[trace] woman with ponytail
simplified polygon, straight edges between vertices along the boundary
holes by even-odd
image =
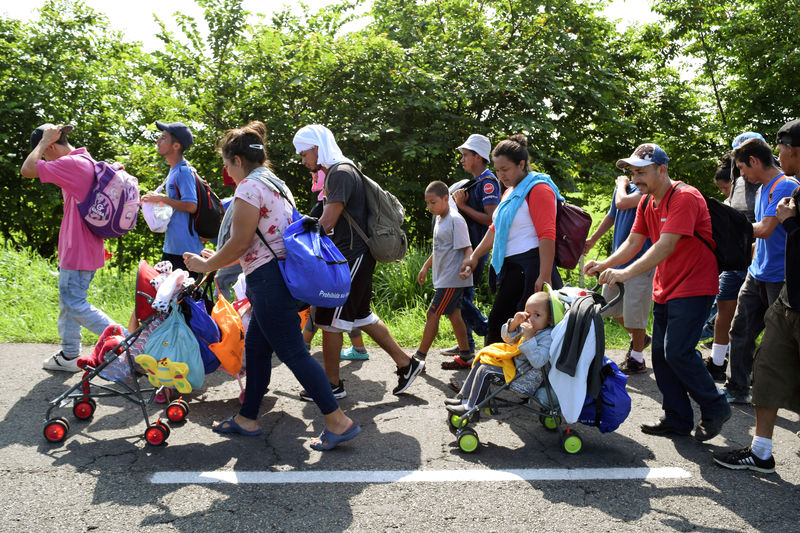
[[[213,430],[219,433],[236,433],[252,436],[262,433],[257,421],[260,405],[271,377],[271,357],[273,352],[289,368],[323,413],[326,427],[318,438],[312,440],[311,447],[317,450],[327,450],[358,435],[360,429],[339,407],[323,369],[310,355],[302,339],[297,301],[289,293],[276,261],[286,253],[281,233],[292,222],[293,206],[280,192],[291,198],[291,191],[270,171],[265,148],[266,127],[260,122],[253,122],[244,127],[228,131],[219,146],[224,168],[237,184],[233,204],[223,221],[216,253],[204,252],[203,257],[193,254],[185,254],[185,261],[191,270],[199,272],[214,271],[238,260],[246,276],[248,297],[252,307],[252,317],[245,340],[247,375],[244,401],[238,413],[214,425]]]
[[[526,299],[535,292],[541,291],[545,283],[557,289],[563,285],[555,265],[555,236],[557,201],[564,201],[557,187],[548,175],[531,171],[529,163],[528,142],[524,135],[516,134],[498,143],[493,152],[493,161],[496,174],[501,182],[507,189],[493,215],[493,222],[481,243],[476,247],[471,256],[462,263],[462,273],[465,277],[473,270],[479,258],[492,249],[491,265],[497,276],[497,292],[489,318],[486,344],[501,342],[501,329],[503,324],[517,312],[523,310]]]

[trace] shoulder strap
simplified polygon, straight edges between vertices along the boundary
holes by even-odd
[[[357,233],[365,243],[369,243],[369,238],[350,214],[345,207],[343,207],[342,214],[348,223]],[[360,169],[356,166],[345,162],[337,163],[328,169],[328,174],[330,174],[332,170],[340,165],[347,164],[357,172],[362,181],[362,185],[366,188],[364,180],[364,176]]]
[[[275,253],[265,238],[260,230],[261,229],[256,228],[256,233],[257,235],[267,247],[271,254],[273,255],[274,259],[279,260],[279,258]]]
[[[777,184],[787,179],[788,179],[795,182],[796,184],[800,185],[800,181],[799,183],[794,177],[787,176],[784,174],[778,179],[773,183],[773,185],[770,190],[768,198],[768,203],[771,203],[773,195],[774,189],[776,188]]]

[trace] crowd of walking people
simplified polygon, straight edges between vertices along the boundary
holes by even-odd
[[[194,170],[183,155],[193,145],[193,133],[184,123],[155,122],[161,134],[155,146],[170,168],[162,192],[143,194],[141,202],[160,202],[173,208],[160,258],[197,276],[239,264],[244,275],[253,315],[245,339],[247,378],[242,408],[213,426],[214,432],[260,435],[259,411],[270,380],[273,352],[304,388],[301,399],[314,402],[325,419],[325,429],[310,445],[326,451],[357,436],[362,429],[338,404],[347,394],[340,371],[341,358],[367,359],[360,333],[365,333],[392,359],[398,380],[392,394],[405,394],[424,369],[443,314],[449,318],[458,345],[443,351],[443,369],[474,369],[457,399],[447,401],[449,410],[462,413],[479,394],[485,375],[495,370],[476,362],[476,334],[485,345],[517,339],[540,368],[544,363],[553,321],[548,292],[563,286],[556,264],[556,227],[561,191],[548,175],[532,171],[527,138],[519,133],[499,141],[493,148],[487,136],[472,134],[457,149],[467,178],[450,186],[437,179],[418,193],[433,217],[432,251],[415,280],[424,285],[430,277],[434,289],[418,349],[411,355],[397,343],[372,306],[375,260],[360,229],[368,225],[367,190],[361,168],[343,154],[329,128],[319,125],[302,126],[291,140],[301,163],[312,173],[321,199],[314,215],[348,263],[352,287],[345,303],[337,308],[315,307],[303,333],[296,300],[290,295],[277,261],[285,252],[282,233],[292,221],[293,205],[284,183],[273,172],[266,152],[266,127],[257,121],[226,132],[217,147],[226,176],[237,186],[213,250],[191,229],[191,218],[198,208]],[[583,246],[587,254],[613,226],[612,253],[606,259],[587,261],[582,272],[597,276],[609,301],[621,282],[626,287],[620,303],[604,311],[627,331],[631,341],[621,368],[628,376],[647,373],[646,348],[661,397],[662,416],[640,428],[643,433],[671,438],[690,436],[702,442],[717,436],[732,415],[730,404],[754,404],[756,421],[751,446],[713,455],[719,466],[773,472],[772,433],[780,407],[800,413],[800,202],[800,120],[792,120],[776,132],[777,157],[762,135],[751,131],[736,137],[713,177],[730,206],[743,213],[752,224],[755,241],[751,264],[746,270],[719,272],[707,200],[699,190],[670,176],[670,158],[660,146],[646,142],[615,163],[624,174],[610,184],[610,208]],[[96,178],[87,150],[68,143],[72,127],[46,124],[34,130],[21,175],[60,186],[64,199],[64,215],[59,236],[59,331],[62,349],[44,362],[44,369],[77,372],[81,326],[99,335],[112,320],[86,300],[93,274],[104,265],[103,240],[86,229],[77,208]],[[704,360],[695,355],[701,332],[714,303],[717,310],[711,354]],[[476,305],[475,288],[489,279],[493,296],[487,318]],[[317,329],[322,330],[322,365],[310,355],[308,344]],[[343,351],[343,333],[349,333],[354,347]],[[692,400],[699,406],[700,419],[695,421]],[[652,331],[647,332],[652,307]]]

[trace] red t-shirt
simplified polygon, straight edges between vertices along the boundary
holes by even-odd
[[[662,305],[669,300],[680,298],[713,295],[718,293],[718,272],[716,259],[713,252],[699,239],[694,236],[695,231],[709,242],[712,242],[711,221],[705,201],[701,193],[693,187],[685,185],[675,190],[675,183],[656,207],[651,196],[643,217],[642,211],[646,196],[640,200],[635,220],[631,232],[640,234],[650,238],[654,245],[662,233],[670,233],[682,235],[673,252],[657,266],[653,283],[653,300]]]

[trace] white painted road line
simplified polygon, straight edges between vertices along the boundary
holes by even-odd
[[[451,470],[343,471],[234,471],[182,472],[178,471],[156,472],[149,478],[152,484],[210,484],[217,483],[242,484],[332,483],[406,483],[429,482],[486,482],[509,481],[556,481],[640,479],[645,480],[690,478],[691,474],[682,468],[672,467],[650,468],[585,468],[565,469]]]

